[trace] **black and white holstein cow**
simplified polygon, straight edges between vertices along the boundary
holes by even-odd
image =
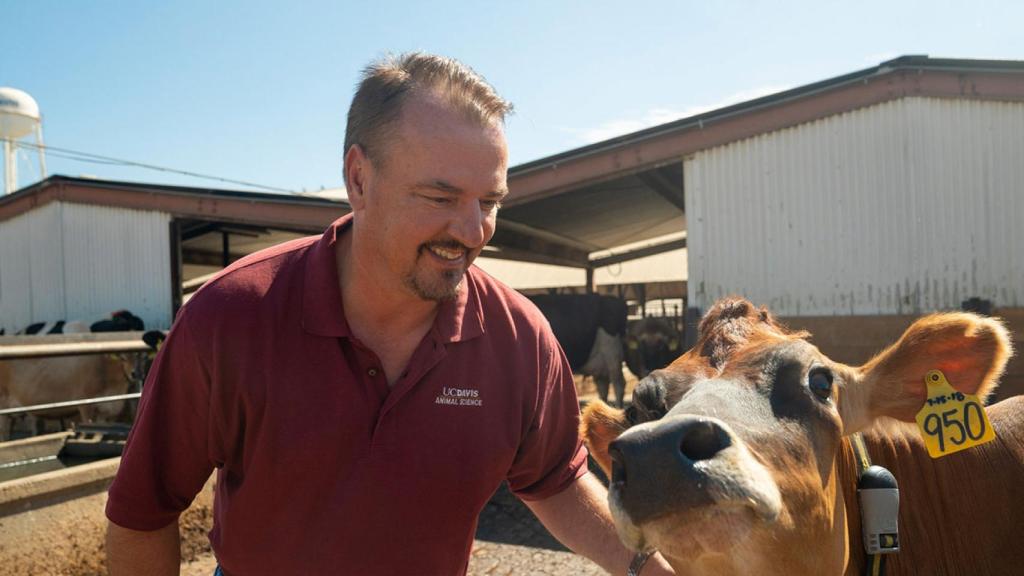
[[[77,356],[64,356],[0,361],[0,409],[38,405],[70,400],[91,398],[125,393],[142,377],[141,358],[132,358],[119,354],[92,354]],[[34,324],[18,332],[19,336],[95,332],[136,331],[145,329],[142,320],[127,311],[117,311],[108,318],[88,325],[79,321]],[[39,433],[42,423],[37,417],[60,418],[77,415],[83,422],[114,419],[124,408],[125,402],[112,402],[28,415],[31,428]],[[9,438],[15,422],[7,416],[0,416],[0,441]]]
[[[656,317],[648,317],[631,323],[627,329],[626,340],[625,359],[628,369],[639,378],[645,378],[650,372],[667,366],[682,353],[682,336],[669,319]]]
[[[555,336],[565,353],[574,373],[593,377],[602,401],[608,402],[609,396],[609,382],[614,387],[617,405],[622,406],[625,389],[625,381],[622,370],[624,360],[623,341],[626,327],[627,309],[624,301],[620,298],[590,294],[580,295],[547,294],[528,297],[547,318]]]

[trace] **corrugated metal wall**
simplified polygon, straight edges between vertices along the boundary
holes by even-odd
[[[169,328],[172,319],[171,303],[169,213],[92,206],[64,203],[63,207],[66,302],[69,317],[89,318],[102,317],[117,309],[127,309],[143,319],[149,328]]]
[[[906,98],[703,151],[685,160],[684,172],[688,222],[690,305],[705,309],[722,295],[742,294],[782,315],[909,314],[960,307],[962,301],[973,296],[991,300],[998,307],[1024,307],[1024,103]]]
[[[0,325],[10,331],[19,329],[32,322],[68,319],[91,321],[105,317],[115,310],[126,309],[143,318],[148,328],[168,328],[171,322],[169,215],[163,213],[55,202],[0,224]]]
[[[32,322],[34,318],[62,319],[66,317],[64,311],[62,271],[62,258],[53,256],[61,253],[60,208],[57,203],[51,203],[7,221],[0,223],[0,326],[10,334]]]

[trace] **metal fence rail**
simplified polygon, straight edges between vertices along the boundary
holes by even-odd
[[[48,358],[49,357],[106,354],[136,354],[152,352],[152,348],[142,340],[142,332],[126,333],[116,335],[99,333],[37,336],[30,337],[16,336],[0,336],[0,362],[5,361]],[[0,416],[42,412],[89,405],[136,399],[140,397],[141,393],[132,393],[73,400],[26,406],[11,407],[0,409]],[[32,342],[35,340],[45,340],[41,343]]]
[[[63,408],[67,408],[118,401],[136,399],[140,398],[141,393],[129,393],[125,394],[86,399],[66,401],[28,406],[0,409],[0,416],[52,410]]]
[[[108,354],[142,352],[147,352],[152,349],[141,340],[134,340],[38,344],[12,345],[0,345],[0,361],[9,360],[96,354]]]

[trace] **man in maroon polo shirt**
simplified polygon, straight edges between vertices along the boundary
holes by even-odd
[[[112,575],[177,574],[180,561],[177,519],[216,467],[217,475],[212,545],[224,574],[465,574],[478,513],[503,479],[561,541],[614,573],[625,574],[633,556],[616,538],[601,485],[586,472],[586,451],[577,434],[578,406],[570,370],[543,317],[528,301],[470,264],[493,235],[498,204],[506,194],[507,154],[502,121],[510,108],[478,74],[450,59],[413,53],[369,66],[349,111],[344,172],[353,213],[333,223],[322,236],[293,241],[243,258],[205,285],[180,312],[147,382],[138,417],[108,499],[108,560]],[[644,574],[671,573],[659,558],[645,567]]]

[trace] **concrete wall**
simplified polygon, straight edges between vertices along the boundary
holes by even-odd
[[[107,574],[104,543],[107,522],[104,512],[107,490],[121,459],[112,459],[8,482],[0,483],[0,574],[84,576],[98,576]],[[212,479],[181,518],[182,561],[186,562],[210,551],[206,534],[212,526]]]

